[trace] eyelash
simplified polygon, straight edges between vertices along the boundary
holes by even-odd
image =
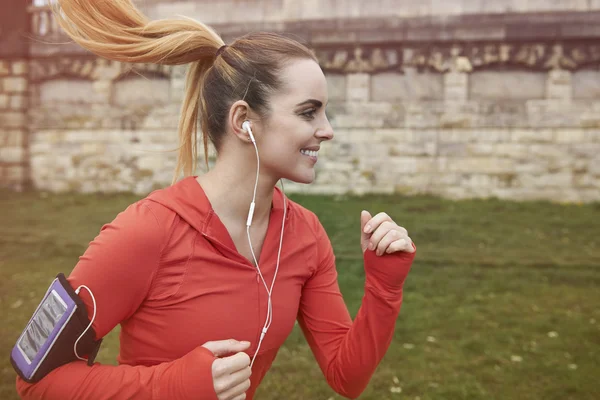
[[[308,119],[314,119],[314,114],[315,114],[317,110],[316,109],[312,109],[300,114],[303,116]]]

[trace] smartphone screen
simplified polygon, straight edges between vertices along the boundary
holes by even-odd
[[[51,334],[59,321],[66,311],[67,307],[66,303],[62,300],[54,289],[45,298],[30,322],[21,338],[17,344],[26,361],[30,364]]]

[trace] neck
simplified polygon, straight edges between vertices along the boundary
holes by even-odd
[[[254,156],[249,163],[245,157],[218,159],[214,167],[208,172],[197,178],[219,218],[234,221],[238,221],[245,226],[251,201],[252,201],[256,179],[256,160]],[[268,222],[273,198],[274,186],[278,180],[264,174],[261,169],[256,192],[255,209],[252,221],[253,225]]]

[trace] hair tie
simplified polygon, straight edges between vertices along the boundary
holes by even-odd
[[[215,59],[216,58],[224,51],[227,46],[228,48],[228,45],[224,44],[226,45],[221,46],[217,51],[215,55]]]

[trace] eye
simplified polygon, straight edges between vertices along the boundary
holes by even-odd
[[[314,119],[314,116],[316,112],[316,109],[311,109],[305,112],[300,114],[306,118],[310,119]]]

